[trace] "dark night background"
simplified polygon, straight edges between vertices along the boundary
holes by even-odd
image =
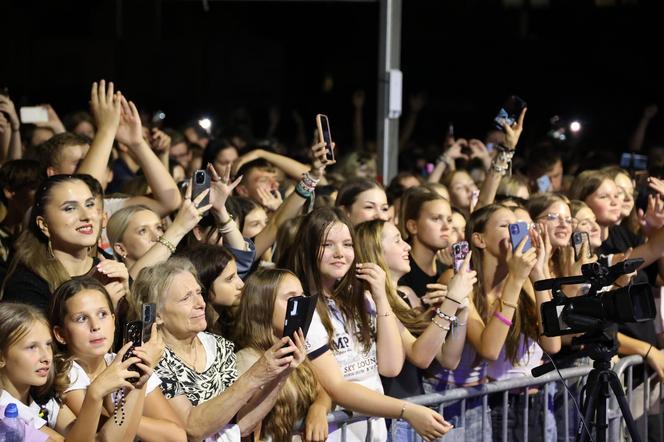
[[[50,102],[60,114],[86,107],[90,82],[102,78],[111,79],[144,110],[164,109],[168,125],[175,126],[203,112],[212,112],[223,125],[230,110],[244,104],[251,112],[257,135],[266,128],[268,107],[276,104],[282,109],[282,136],[288,140],[291,110],[295,108],[311,123],[316,112],[328,113],[338,140],[349,141],[352,111],[351,93],[363,87],[369,95],[364,117],[368,135],[374,137],[378,38],[378,2],[210,2],[207,13],[200,2],[180,0],[140,1],[38,2],[25,0],[4,2],[0,14],[4,44],[0,73],[0,82],[7,86],[17,105]],[[584,144],[621,151],[645,104],[663,102],[660,11],[648,2],[616,0],[612,6],[598,7],[593,1],[550,1],[548,6],[506,8],[502,1],[457,0],[441,1],[403,0],[402,67],[404,74],[404,108],[407,113],[409,93],[425,91],[428,98],[414,136],[421,143],[441,140],[448,121],[454,121],[457,136],[481,136],[505,97],[514,92],[528,101],[526,139],[532,141],[546,130],[548,118],[555,113],[584,122]],[[652,123],[648,144],[663,142],[659,132],[664,108]],[[329,74],[335,82],[331,93],[322,93],[323,78]]]

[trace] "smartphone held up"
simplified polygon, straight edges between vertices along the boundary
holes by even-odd
[[[329,161],[335,161],[335,155],[334,148],[331,136],[329,121],[327,116],[322,114],[316,114],[316,122],[319,140],[317,141],[320,143],[325,143],[326,149],[326,159]]]
[[[518,119],[522,111],[526,106],[526,101],[515,95],[510,95],[494,118],[494,126],[499,130],[504,131],[504,124],[511,127]]]

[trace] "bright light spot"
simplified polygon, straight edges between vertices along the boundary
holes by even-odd
[[[203,118],[198,121],[199,126],[204,129],[208,131],[210,130],[212,122],[211,121],[209,118]]]
[[[570,130],[573,132],[578,132],[581,130],[581,126],[580,122],[576,121],[574,121],[570,123]]]

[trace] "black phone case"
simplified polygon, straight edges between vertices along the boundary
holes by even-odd
[[[332,145],[332,140],[329,122],[327,116],[320,114],[319,121],[320,119],[320,124],[318,126],[319,136],[326,145],[326,159],[329,161],[334,161],[335,157],[334,149]]]
[[[191,199],[193,201],[204,191],[210,188],[210,176],[207,170],[200,169],[194,172],[193,181],[192,186],[193,184]],[[198,205],[200,208],[209,204],[209,192]]]
[[[298,329],[301,328],[306,339],[306,337],[315,309],[317,300],[317,296],[299,296],[288,299],[283,336],[293,337]]]
[[[126,324],[123,341],[123,345],[128,342],[132,342],[132,345],[123,357],[123,361],[133,356],[133,349],[142,345],[142,335],[143,325],[142,321],[133,321]],[[135,364],[129,365],[129,370],[138,372],[142,371]],[[129,383],[134,383],[138,381],[138,378],[128,378]]]
[[[145,342],[149,341],[151,337],[152,326],[155,320],[156,316],[156,303],[144,303],[142,306],[142,320],[143,324],[142,331],[142,341]]]

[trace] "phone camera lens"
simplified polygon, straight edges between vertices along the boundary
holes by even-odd
[[[205,173],[201,171],[200,171],[196,173],[196,175],[195,179],[197,184],[203,184],[205,181]]]

